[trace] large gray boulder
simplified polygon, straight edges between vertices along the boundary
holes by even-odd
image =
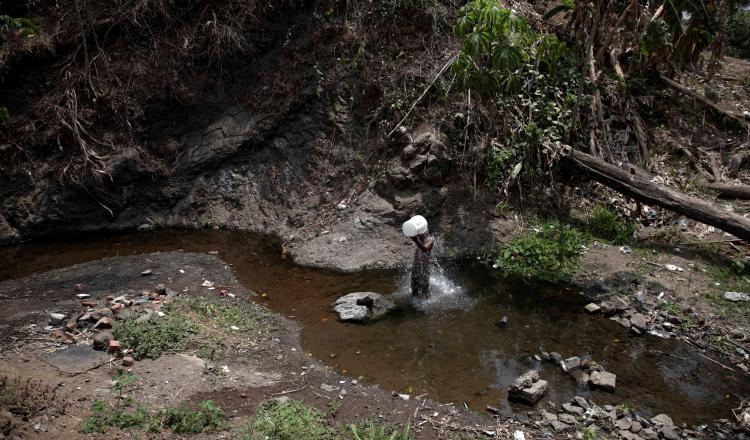
[[[372,292],[354,292],[339,298],[333,304],[333,309],[338,315],[340,321],[355,322],[364,323],[376,320],[397,308],[395,303],[382,295]]]

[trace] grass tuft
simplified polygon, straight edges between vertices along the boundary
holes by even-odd
[[[635,224],[618,216],[616,212],[601,205],[596,205],[586,219],[586,229],[592,236],[618,244],[624,244],[630,241],[635,231]]]

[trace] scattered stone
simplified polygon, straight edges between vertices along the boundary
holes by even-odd
[[[109,341],[108,348],[108,352],[111,353],[116,353],[121,351],[121,345],[119,341],[113,339]]]
[[[100,332],[94,336],[93,341],[93,348],[97,350],[105,350],[109,347],[109,343],[113,337],[111,333],[107,332]]]
[[[49,324],[53,326],[58,326],[62,325],[66,317],[66,315],[61,313],[50,313],[49,316]]]
[[[558,363],[562,361],[562,355],[559,353],[555,352],[551,352],[550,355],[551,359],[552,359]]]
[[[638,434],[645,440],[656,440],[658,439],[658,435],[654,430],[650,428],[648,428],[641,430]]]
[[[577,405],[585,409],[589,409],[590,407],[588,401],[584,398],[580,396],[575,396],[574,399]]]
[[[113,313],[117,313],[123,309],[125,307],[124,304],[118,303],[111,305],[110,309]]]
[[[635,313],[630,318],[630,324],[635,328],[639,330],[643,331],[647,330],[648,326],[648,318],[644,315],[639,313]]]
[[[628,306],[623,300],[619,299],[611,299],[613,300],[608,300],[601,303],[600,306],[602,314],[608,317],[621,313],[626,310]]]
[[[534,370],[531,370],[514,380],[514,381],[510,386],[508,392],[508,397],[509,399],[521,401],[530,405],[534,404],[542,398],[547,391],[548,387],[547,381],[539,379],[538,371]]]
[[[86,301],[82,301],[82,303],[81,303],[83,307],[93,308],[98,306],[98,301],[88,300]]]
[[[662,426],[659,430],[659,435],[667,440],[680,440],[681,436],[680,429],[672,425]]]
[[[615,427],[621,430],[628,431],[630,430],[633,424],[632,418],[628,417],[623,417],[625,418],[618,419],[614,424]]]
[[[499,327],[506,327],[508,323],[508,317],[506,316],[502,316],[502,318],[496,322],[496,325]]]
[[[371,292],[355,292],[346,295],[336,300],[333,305],[334,311],[338,314],[339,320],[344,321],[364,323],[378,319],[397,308],[394,302],[380,294]],[[369,301],[364,305],[365,298],[372,300],[372,305],[368,307]]]
[[[741,302],[750,301],[750,297],[748,294],[740,292],[727,291],[723,293],[723,297],[728,300],[734,302]]]
[[[402,151],[402,159],[405,161],[410,161],[416,156],[417,152],[418,152],[416,147],[412,144],[408,144]]]
[[[541,410],[541,414],[544,422],[547,423],[558,420],[558,416],[556,414],[549,412],[545,410]]]
[[[565,359],[563,363],[563,367],[564,371],[568,372],[572,370],[581,366],[581,361],[579,357],[575,356]]]
[[[600,311],[601,309],[602,308],[598,305],[594,303],[590,303],[585,306],[585,309],[588,313],[593,314],[594,314]]]
[[[585,412],[586,411],[582,408],[578,406],[568,403],[562,405],[563,410],[567,412],[568,413],[573,414],[577,416],[583,416]]]
[[[98,329],[108,329],[112,328],[112,321],[109,317],[103,317],[97,321],[93,328]]]
[[[79,292],[83,291],[84,287],[84,285],[82,284],[74,284],[73,289],[74,291],[78,291]]]
[[[570,414],[569,414],[564,413],[559,415],[558,420],[564,423],[571,425],[576,425],[577,421],[576,417]]]
[[[164,284],[157,284],[154,290],[156,294],[161,295],[166,295],[166,288]]]
[[[616,375],[608,372],[603,372],[595,371],[591,373],[590,380],[590,384],[595,387],[597,387],[610,392],[614,392],[616,387]]]
[[[662,425],[667,426],[673,426],[674,424],[672,418],[665,414],[660,414],[651,418],[651,422],[655,425],[660,426]]]
[[[332,392],[336,391],[336,388],[333,386],[324,383],[320,385],[320,389],[326,392]]]
[[[571,429],[571,426],[558,420],[556,420],[551,422],[552,427],[555,432],[560,433],[567,431]]]
[[[128,367],[134,365],[135,361],[134,358],[130,357],[131,356],[127,356],[122,359],[122,365],[126,367]]]
[[[634,433],[637,433],[641,431],[643,427],[640,421],[633,421],[631,425],[630,431]]]
[[[618,432],[620,436],[623,440],[643,440],[641,437],[636,434],[629,431],[622,430]]]

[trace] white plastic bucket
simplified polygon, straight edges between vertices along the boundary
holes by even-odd
[[[416,215],[409,220],[403,223],[402,230],[405,235],[410,238],[428,231],[428,224],[425,218],[419,215]]]

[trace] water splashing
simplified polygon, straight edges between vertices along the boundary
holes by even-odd
[[[453,280],[449,278],[444,269],[433,255],[429,281],[430,298],[413,298],[411,289],[410,268],[402,275],[392,296],[395,301],[402,305],[408,305],[421,312],[436,313],[454,310],[468,311],[475,306],[478,300],[468,295],[463,287]]]

